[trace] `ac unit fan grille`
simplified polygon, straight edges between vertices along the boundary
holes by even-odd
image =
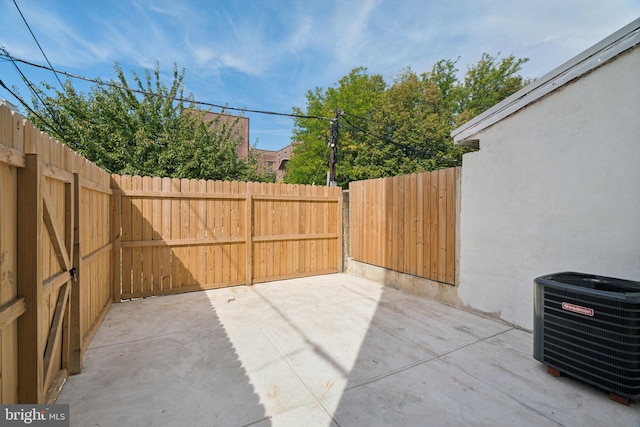
[[[621,395],[632,396],[640,395],[640,303],[633,303],[618,299],[571,291],[566,289],[543,286],[543,321],[542,325],[544,362],[562,372]],[[563,309],[562,302],[593,309],[593,316],[577,313]]]

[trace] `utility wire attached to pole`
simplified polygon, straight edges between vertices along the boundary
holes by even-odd
[[[171,96],[165,96],[152,92],[121,86],[110,81],[89,78],[58,69],[37,64],[32,62],[17,58],[9,54],[7,50],[3,48],[0,51],[0,59],[8,59],[17,67],[17,62],[34,67],[51,71],[72,78],[94,83],[99,85],[127,91],[132,93],[172,100],[178,102],[184,102],[188,104],[199,105],[220,109],[226,111],[239,111],[243,113],[251,113],[306,119],[314,119],[326,121],[331,121],[332,119],[325,117],[307,115],[290,113],[286,113],[253,109],[236,107],[186,98]],[[22,78],[26,81],[26,76]],[[32,85],[29,81],[28,85]]]
[[[56,72],[40,44],[32,30],[25,17],[18,5],[16,1],[17,0],[13,0],[13,2],[20,15],[38,47],[45,59],[47,63],[53,72],[61,87],[64,92],[65,88],[60,78]]]
[[[337,186],[337,183],[335,179],[335,167],[337,151],[337,147],[339,138],[339,123],[338,123],[340,112],[337,108],[334,111],[334,117],[331,122],[332,124],[330,138],[330,147],[331,151],[330,156],[329,170],[327,180],[327,186]]]

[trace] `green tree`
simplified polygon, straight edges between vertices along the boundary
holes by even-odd
[[[357,68],[324,93],[320,87],[308,92],[306,114],[332,117],[334,108],[341,111],[336,180],[344,188],[350,181],[419,172],[461,165],[463,153],[470,149],[454,145],[450,137],[452,130],[523,87],[528,81],[517,74],[526,59],[517,59],[513,56],[500,59],[484,54],[479,62],[469,68],[463,81],[458,80],[456,61],[446,60],[438,61],[429,72],[418,75],[410,69],[403,70],[389,87],[379,75],[368,76],[365,68]],[[294,139],[297,144],[287,170],[288,182],[305,183],[323,183],[328,164],[327,139],[330,123],[308,119],[298,119],[295,124]],[[323,172],[319,180],[318,170]]]
[[[360,123],[369,120],[365,117],[371,111],[386,87],[381,75],[367,75],[365,67],[352,69],[349,75],[342,77],[335,86],[323,91],[320,87],[306,92],[307,106],[305,114],[299,108],[294,108],[295,113],[310,116],[326,118],[322,120],[310,118],[295,118],[293,134],[294,148],[292,157],[287,166],[286,183],[325,184],[329,158],[329,140],[331,124],[329,120],[334,117],[334,111],[347,109],[354,122]],[[340,127],[340,144],[337,174],[341,185],[357,178],[357,171],[353,169],[354,160],[362,149],[365,141],[353,128]]]
[[[362,177],[373,178],[426,171],[455,165],[458,160],[458,152],[451,142],[449,135],[450,129],[451,103],[443,96],[439,86],[428,74],[418,75],[409,69],[400,74],[381,97],[371,114],[366,131],[366,141],[365,148],[354,162]]]
[[[500,59],[484,53],[479,61],[474,65],[468,68],[464,81],[460,88],[458,112],[465,121],[487,110],[501,101],[530,83],[530,80],[518,74],[523,64],[527,62],[528,58],[516,58],[514,54]]]
[[[167,87],[161,80],[159,64],[152,72],[146,69],[143,78],[132,72],[133,86],[130,85],[121,67],[115,63],[116,78],[93,86],[87,95],[76,91],[69,79],[64,83],[64,91],[59,91],[46,84],[39,90],[42,103],[37,98],[33,100],[37,114],[30,114],[28,118],[44,131],[51,134],[101,167],[112,173],[188,178],[261,181],[270,178],[259,171],[256,155],[252,152],[248,159],[237,158],[236,149],[240,136],[234,129],[235,123],[217,120],[205,122],[204,111],[196,109],[193,103],[173,100],[177,98],[193,100],[192,95],[185,97],[183,79],[186,72],[174,66],[171,85]]]

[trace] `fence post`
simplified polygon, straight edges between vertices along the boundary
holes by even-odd
[[[460,258],[461,236],[460,229],[461,207],[461,177],[462,167],[456,167],[455,170],[455,229],[455,259],[454,286],[458,286],[460,283]]]
[[[77,217],[76,214],[75,181],[76,177],[74,176],[71,182],[65,182],[64,186],[65,216],[64,237],[66,254],[68,254],[72,274],[75,262],[75,230]],[[70,285],[69,299],[65,309],[62,331],[63,353],[63,365],[70,373],[72,370],[72,366],[74,362],[74,352],[73,342],[75,333],[74,326],[73,317],[77,308],[73,306],[73,301],[71,297],[77,284],[73,280],[73,274],[72,276]]]
[[[122,220],[121,213],[121,193],[119,184],[112,175],[111,180],[111,187],[112,191],[111,200],[111,227],[112,255],[112,259],[111,272],[113,301],[117,303],[121,301],[122,290],[121,289],[121,269],[122,265],[121,258],[121,224]]]
[[[82,340],[80,290],[82,283],[82,264],[80,247],[81,243],[80,238],[81,223],[80,212],[80,194],[81,190],[80,181],[80,177],[78,173],[73,173],[73,188],[72,192],[74,224],[73,231],[73,243],[72,266],[74,273],[72,276],[72,281],[69,305],[70,307],[70,324],[69,353],[68,370],[70,375],[79,373],[82,369]]]
[[[18,236],[17,283],[18,297],[25,297],[26,311],[18,320],[18,403],[42,404],[44,400],[44,364],[43,360],[44,350],[41,337],[41,325],[43,313],[43,305],[42,237],[43,210],[42,189],[42,161],[38,154],[25,154],[25,168],[18,169]]]
[[[246,285],[248,286],[252,285],[253,277],[252,278],[253,272],[252,270],[253,266],[253,242],[252,238],[253,234],[253,200],[252,193],[253,183],[247,183],[246,206],[246,229],[245,233],[246,247]]]
[[[341,268],[340,272],[346,271],[347,267],[347,260],[350,255],[350,194],[349,190],[342,190],[342,209],[340,209],[342,216],[342,255]]]

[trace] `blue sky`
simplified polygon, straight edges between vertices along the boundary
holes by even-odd
[[[168,84],[174,63],[186,69],[186,89],[199,100],[234,107],[290,113],[294,106],[305,108],[305,92],[316,87],[328,88],[356,67],[363,66],[371,73],[380,73],[388,83],[404,68],[409,67],[419,73],[427,71],[440,59],[457,59],[461,73],[479,60],[483,52],[529,58],[521,73],[528,77],[540,77],[640,16],[640,0],[301,0],[297,1],[165,0],[16,0],[44,51],[55,68],[88,77],[113,78],[113,63],[117,60],[125,71],[134,70],[139,73],[159,62]],[[0,0],[0,44],[13,56],[45,65],[45,60],[21,18],[12,0]],[[263,149],[277,150],[289,144],[293,122],[288,118],[246,113],[250,120],[251,142]],[[31,96],[11,63],[0,58],[0,78],[9,87],[15,85],[30,103]],[[21,64],[20,68],[31,81],[57,84],[54,74]],[[18,103],[8,92],[0,87],[0,97]],[[74,80],[75,86],[88,91],[88,86]]]

